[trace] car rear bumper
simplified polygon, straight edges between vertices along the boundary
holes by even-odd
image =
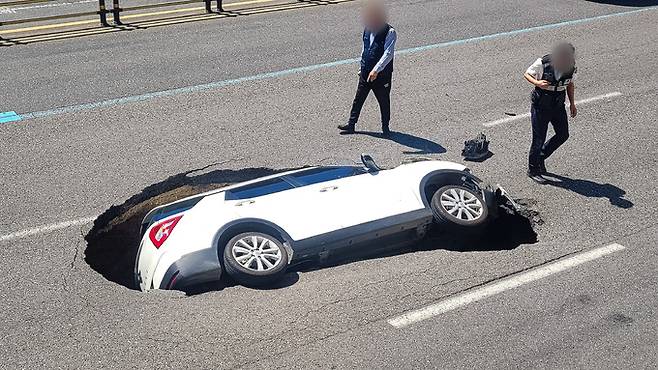
[[[201,284],[220,280],[222,272],[222,270],[217,251],[212,248],[208,248],[184,255],[170,266],[165,273],[158,287],[160,289],[166,289],[183,290],[186,288]]]

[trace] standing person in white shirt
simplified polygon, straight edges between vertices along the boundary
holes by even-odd
[[[574,80],[576,71],[575,62],[575,49],[572,44],[564,42],[554,46],[552,53],[536,60],[526,71],[524,75],[525,79],[535,86],[532,96],[531,112],[532,134],[532,142],[529,153],[529,161],[528,176],[537,183],[543,184],[547,181],[542,175],[546,174],[545,160],[569,138],[568,120],[565,105],[565,94],[570,100],[570,114],[573,119],[577,113],[574,94],[575,89]],[[547,132],[549,122],[554,127],[555,135],[546,141]]]
[[[387,21],[387,15],[383,4],[377,0],[368,0],[365,4],[362,11],[362,18],[364,23],[363,40],[363,46],[361,57],[358,88],[352,106],[348,123],[337,127],[344,133],[353,133],[364,103],[371,90],[373,91],[380,107],[382,130],[384,136],[388,137],[390,133],[389,125],[390,119],[390,97],[395,43],[397,39],[396,31]]]

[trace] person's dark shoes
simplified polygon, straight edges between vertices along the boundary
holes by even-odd
[[[338,129],[341,130],[341,133],[348,134],[354,133],[355,129],[355,125],[350,123],[346,123],[348,124],[338,125]]]
[[[389,125],[384,125],[386,126],[382,126],[382,136],[386,138],[389,138],[391,136],[391,132],[388,126]]]
[[[542,175],[542,174],[537,171],[528,171],[527,175],[528,175],[529,178],[539,184],[543,184],[542,185],[547,183],[547,181]]]

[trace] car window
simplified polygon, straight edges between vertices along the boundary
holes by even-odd
[[[316,168],[289,175],[293,179],[302,186],[314,184],[338,179],[362,174],[367,173],[365,169],[359,167],[345,166],[341,166],[339,167],[324,167]]]
[[[232,189],[226,191],[226,200],[235,200],[253,198],[266,195],[291,189],[293,188],[293,186],[280,178],[274,178],[266,180]]]

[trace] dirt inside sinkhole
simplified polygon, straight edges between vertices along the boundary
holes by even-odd
[[[134,289],[133,273],[135,260],[140,240],[140,226],[143,218],[152,208],[193,195],[220,188],[236,183],[250,180],[286,171],[289,169],[276,170],[267,168],[247,168],[239,170],[227,170],[223,169],[197,174],[197,170],[174,175],[161,182],[149,186],[119,205],[113,205],[96,219],[92,228],[86,236],[87,246],[85,253],[85,261],[96,271],[109,280],[130,288]]]
[[[135,290],[133,277],[134,265],[140,238],[139,232],[142,219],[152,208],[193,195],[227,186],[232,184],[291,170],[292,169],[246,168],[238,170],[221,169],[201,173],[197,170],[174,175],[158,183],[149,186],[119,205],[113,205],[96,219],[92,228],[86,236],[87,246],[85,253],[85,260],[89,266],[108,280]],[[426,239],[414,245],[394,246],[386,250],[370,250],[349,256],[343,255],[332,257],[320,266],[300,266],[299,270],[312,269],[371,258],[376,258],[419,250],[445,249],[456,251],[476,251],[511,250],[522,244],[531,244],[537,242],[537,235],[534,228],[544,222],[531,199],[518,199],[522,207],[519,212],[510,212],[509,208],[500,208],[500,217],[489,224],[483,234],[476,239],[462,240],[437,231],[431,231]]]

